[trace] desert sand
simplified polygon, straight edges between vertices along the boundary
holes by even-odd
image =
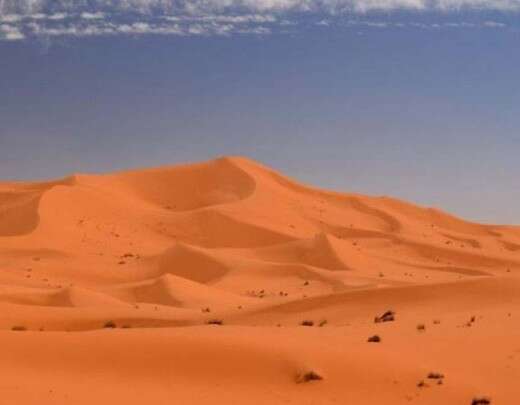
[[[12,405],[73,404],[350,404],[355,405],[440,404],[469,405],[487,397],[492,404],[517,405],[520,401],[520,227],[484,225],[465,221],[436,209],[419,207],[396,199],[325,191],[302,185],[252,160],[232,157],[197,164],[96,175],[79,174],[51,182],[0,182],[0,403]],[[374,322],[387,311],[388,322]]]

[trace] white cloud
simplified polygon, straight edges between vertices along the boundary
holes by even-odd
[[[68,18],[68,14],[66,13],[55,13],[47,16],[48,19],[51,20],[57,21],[66,19]]]
[[[493,28],[505,28],[506,26],[506,24],[494,21],[485,21],[483,24],[484,27]]]
[[[7,15],[0,16],[0,22],[7,23],[15,23],[21,21],[23,17],[17,14],[5,14]]]
[[[479,10],[511,11],[516,11],[520,10],[520,0],[436,0],[435,4],[437,9],[447,11],[455,11],[468,9]]]
[[[292,26],[304,29],[311,26],[334,27],[338,29],[358,26],[368,29],[412,28],[417,29],[448,29],[505,28],[506,24],[497,21],[465,22],[458,17],[450,22],[445,20],[450,11],[465,9],[488,10],[520,10],[520,0],[0,0],[0,40],[13,40],[42,36],[52,37],[61,36],[77,37],[119,35],[209,35],[228,36],[238,34],[265,35],[278,32],[288,32]],[[370,12],[376,10],[388,12],[395,10],[442,11],[443,21],[434,22],[414,21],[401,22],[391,18],[384,18],[378,21],[371,19]]]
[[[20,31],[18,27],[13,26],[11,25],[3,24],[1,25],[0,26],[0,39],[2,39],[8,41],[14,41],[23,40],[26,36]]]
[[[362,26],[370,28],[411,28],[425,30],[445,28],[448,29],[475,29],[492,27],[493,28],[506,28],[507,24],[492,21],[478,22],[479,23],[473,22],[460,21],[454,22],[432,22],[428,23],[420,22],[398,22],[382,21],[360,20],[348,20],[346,23],[347,26]]]
[[[451,22],[449,23],[445,23],[444,25],[445,27],[456,28],[474,28],[476,25],[474,23],[460,22]]]
[[[116,23],[103,20],[89,20],[89,24],[58,24],[50,25],[43,21],[32,21],[25,25],[24,27],[31,36],[45,37],[73,37],[77,38],[99,36],[130,35],[136,36],[147,35],[166,35],[189,36],[226,36],[236,34],[265,35],[271,33],[271,29],[263,26],[250,26],[242,24],[222,24],[214,21],[181,23],[167,22],[156,20],[155,22],[139,21],[131,23]],[[14,35],[11,31],[9,35]]]
[[[229,23],[236,24],[259,23],[273,23],[277,21],[277,19],[274,15],[266,14],[254,14],[236,15],[215,14],[211,15],[181,15],[173,16],[167,15],[163,17],[165,20],[178,22],[183,21],[199,21],[206,22]]]
[[[331,25],[330,21],[323,19],[315,23],[316,25],[321,26],[327,26],[327,27]]]
[[[27,18],[37,20],[43,20],[48,18],[49,17],[45,14],[41,13],[37,13],[33,14],[29,14],[27,17]]]
[[[80,15],[81,18],[87,20],[94,20],[101,19],[105,18],[105,14],[101,12],[89,13],[91,12],[82,12]]]
[[[260,27],[249,28],[245,29],[241,29],[237,30],[237,33],[244,34],[264,35],[268,35],[272,33],[271,29],[269,28],[260,26]]]
[[[86,13],[90,14],[115,12],[176,14],[180,13],[199,14],[236,10],[262,13],[291,11],[304,12],[319,11],[333,13],[344,11],[365,12],[376,10],[388,11],[401,9],[408,10],[459,10],[464,9],[487,10],[520,10],[520,0],[0,0],[0,15],[12,14],[63,13],[71,14]]]
[[[355,25],[359,26],[360,25],[373,28],[387,28],[394,25],[394,24],[388,22],[378,21],[366,21],[352,20],[347,21],[347,25]],[[399,22],[399,26],[402,26],[401,22],[400,24]]]
[[[223,23],[243,24],[246,23],[262,23],[275,22],[276,18],[271,15],[260,15],[257,14],[253,15],[229,15],[231,16],[223,15],[214,15],[200,17],[202,21],[213,21]]]

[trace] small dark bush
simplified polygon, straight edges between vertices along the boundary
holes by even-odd
[[[116,328],[117,326],[114,321],[107,321],[104,325],[103,327],[106,328]]]
[[[314,326],[314,322],[310,320],[305,320],[301,322],[301,326],[312,326],[310,327]]]
[[[317,373],[313,371],[309,371],[298,375],[297,379],[297,383],[307,383],[307,382],[323,380],[323,377]]]
[[[474,398],[472,401],[471,405],[487,405],[491,404],[491,399],[486,397],[482,397],[478,398]]]
[[[377,335],[375,335],[370,337],[369,337],[367,341],[368,342],[374,343],[378,343],[381,342],[381,338]]]
[[[206,324],[211,325],[223,325],[223,320],[215,319],[213,319],[206,322],[208,323]]]
[[[374,318],[374,322],[377,323],[394,321],[395,319],[395,312],[390,310],[388,311],[387,311],[383,314],[381,316],[377,316]]]
[[[27,331],[27,328],[24,326],[14,326],[10,329],[13,331]]]

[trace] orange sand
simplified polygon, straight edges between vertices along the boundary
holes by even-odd
[[[512,405],[520,404],[520,227],[483,225],[467,222],[434,209],[425,209],[395,199],[321,191],[300,184],[245,158],[222,158],[208,163],[101,175],[77,175],[47,183],[0,183],[0,404],[18,405],[169,404],[351,404],[355,405],[442,404],[470,405],[474,397],[489,396],[493,404]],[[374,317],[390,309],[396,313],[394,322],[374,323]],[[298,377],[312,370],[324,379],[297,384]],[[431,371],[444,374],[442,386],[427,376]],[[368,336],[380,335],[381,343],[367,343]],[[315,322],[313,327],[299,325],[304,320]],[[207,325],[210,320],[221,320],[223,325]],[[423,379],[426,387],[416,386]]]

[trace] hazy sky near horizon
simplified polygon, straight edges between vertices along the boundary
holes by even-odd
[[[73,172],[97,172],[204,160],[223,155],[244,155],[260,161],[302,181],[324,188],[378,195],[390,195],[428,206],[435,206],[475,221],[520,224],[520,156],[520,0],[204,0],[88,0],[0,0],[0,179],[40,179],[60,177]]]

